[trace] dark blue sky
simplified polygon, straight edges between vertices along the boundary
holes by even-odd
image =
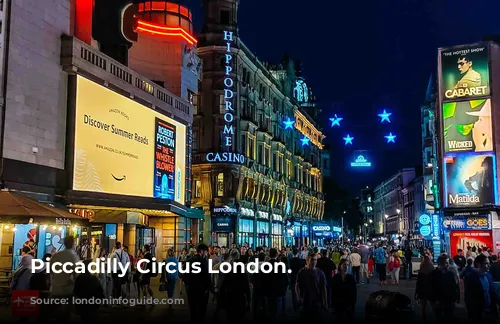
[[[326,116],[337,112],[345,118],[341,129],[330,129],[328,122],[323,125],[326,136],[325,143],[331,147],[335,179],[354,196],[359,194],[358,190],[366,185],[374,186],[401,168],[421,163],[420,109],[430,74],[436,72],[437,48],[479,41],[486,35],[500,33],[500,24],[498,17],[500,10],[500,0],[400,0],[362,1],[292,0],[241,0],[239,10],[239,27],[241,40],[264,61],[279,62],[286,51],[292,57],[303,61],[303,75],[312,88]],[[354,150],[369,150],[374,166],[369,172],[353,172],[348,165]],[[196,26],[202,26],[201,0],[184,0],[185,4],[192,8]],[[384,107],[392,112],[390,125],[380,125],[377,115]],[[397,135],[397,145],[386,145],[384,137],[390,130]],[[347,132],[355,137],[353,148],[345,148],[342,139]],[[343,103],[339,108],[332,109],[333,102]]]

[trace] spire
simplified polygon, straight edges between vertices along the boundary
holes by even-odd
[[[434,74],[432,73],[429,78],[425,96],[425,102],[430,102],[434,101],[436,93],[436,81],[434,77]]]

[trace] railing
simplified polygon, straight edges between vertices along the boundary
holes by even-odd
[[[77,72],[81,70],[113,84],[118,87],[162,110],[189,123],[192,123],[192,113],[193,109],[191,104],[136,72],[76,38],[71,36],[62,35],[61,64],[66,72],[71,73]]]

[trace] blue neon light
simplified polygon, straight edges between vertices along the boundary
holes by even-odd
[[[304,146],[309,145],[310,141],[310,139],[308,137],[304,136],[304,137],[300,139],[300,140],[302,144],[302,146]]]
[[[392,114],[393,113],[388,113],[384,108],[383,113],[377,115],[380,117],[381,117],[381,123],[384,123],[384,121],[388,121],[386,122],[391,123],[390,118],[390,117]]]
[[[387,139],[387,143],[395,143],[395,141],[396,135],[393,135],[391,131],[388,136],[387,134],[385,137]]]
[[[431,223],[431,219],[429,215],[427,214],[422,214],[419,218],[419,222],[420,224],[426,226],[424,225],[429,225]]]
[[[428,225],[420,227],[420,234],[424,236],[429,236],[431,233],[431,227]]]
[[[432,216],[432,230],[433,238],[438,238],[439,240],[440,234],[440,224],[439,215],[435,214],[433,215]]]
[[[342,139],[345,141],[345,145],[351,144],[350,145],[354,144],[352,142],[354,138],[355,137],[351,137],[350,134],[346,134],[348,135]]]
[[[285,129],[293,129],[293,124],[294,126],[295,121],[290,119],[290,117],[288,117],[287,120],[283,121],[284,125],[285,125]]]
[[[371,167],[371,162],[368,161],[363,155],[359,155],[354,162],[351,162],[351,167]]]
[[[331,127],[337,126],[340,127],[340,123],[343,119],[342,117],[338,117],[336,113],[334,116],[334,118],[329,118],[329,119],[331,122]]]

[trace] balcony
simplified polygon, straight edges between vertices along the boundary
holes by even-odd
[[[63,35],[61,39],[62,43],[61,54],[61,64],[64,71],[70,74],[80,74],[89,77],[95,81],[95,79],[102,80],[106,86],[112,89],[118,89],[122,92],[126,92],[129,97],[135,99],[145,105],[162,112],[172,118],[191,124],[193,119],[192,115],[193,109],[192,105],[185,100],[180,98],[169,91],[118,62],[76,38],[71,36]]]

